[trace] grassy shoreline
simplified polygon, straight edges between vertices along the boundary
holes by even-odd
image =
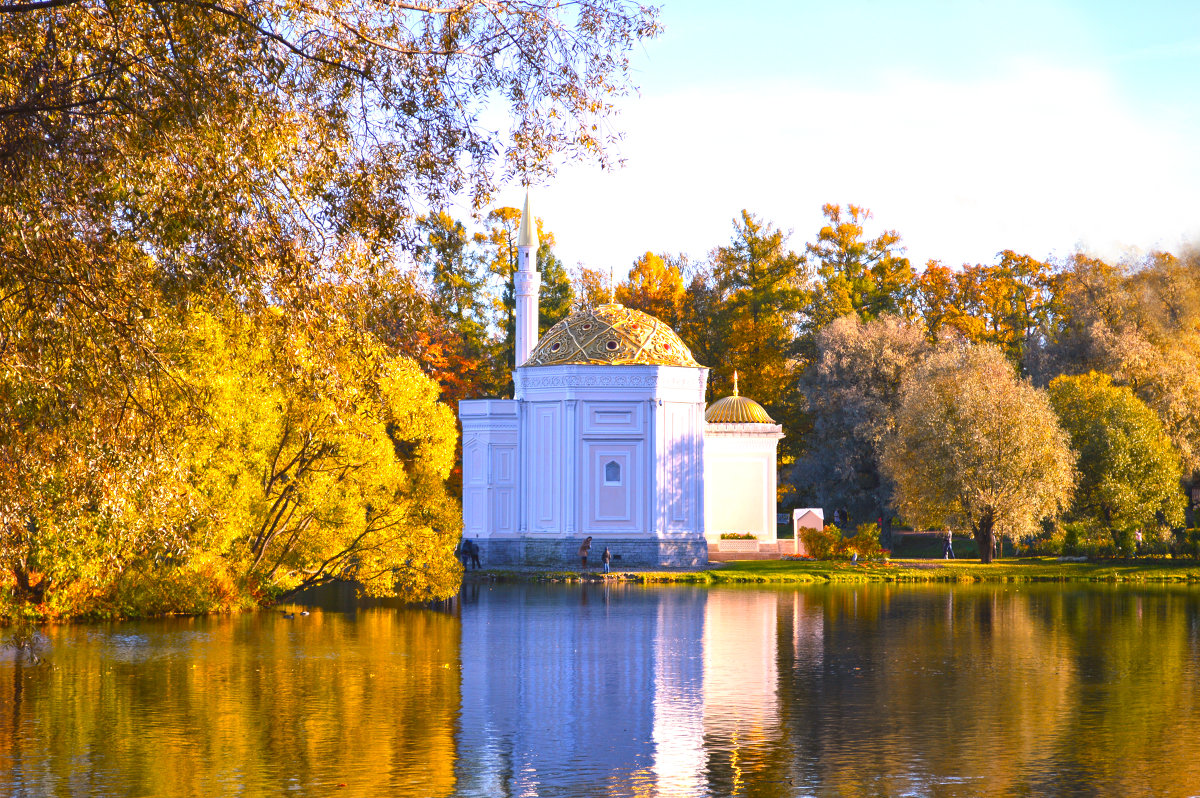
[[[615,571],[606,575],[597,571],[515,570],[494,569],[464,574],[466,580],[549,582],[603,582],[607,580],[648,583],[674,583],[700,585],[743,584],[804,584],[901,582],[906,583],[1061,582],[1156,583],[1200,583],[1200,560],[1120,560],[1089,562],[1060,562],[1054,557],[1009,558],[986,565],[976,560],[893,560],[887,563],[852,563],[837,561],[738,561],[707,568],[654,571]]]

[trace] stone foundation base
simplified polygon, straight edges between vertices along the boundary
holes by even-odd
[[[601,555],[606,545],[612,555],[611,567],[615,570],[631,567],[701,567],[708,563],[708,544],[704,539],[680,540],[594,538],[588,559],[588,568],[601,568]],[[480,548],[481,565],[486,568],[502,568],[508,566],[534,567],[557,570],[577,570],[581,565],[578,550],[583,537],[563,539],[472,539]]]

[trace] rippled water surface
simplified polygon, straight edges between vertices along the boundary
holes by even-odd
[[[277,611],[231,617],[63,627],[47,630],[39,665],[21,664],[9,649],[0,660],[0,794],[21,796],[130,795],[472,796],[1127,795],[1200,793],[1200,590],[1070,586],[852,586],[770,590],[469,584],[453,613],[359,604],[337,596],[290,620]]]

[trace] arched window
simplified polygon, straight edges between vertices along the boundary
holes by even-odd
[[[621,468],[619,463],[615,461],[609,461],[604,468],[604,485],[621,485]]]

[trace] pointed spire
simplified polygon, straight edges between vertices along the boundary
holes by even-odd
[[[735,369],[734,375],[733,396],[735,397],[739,396],[738,383],[738,373]]]
[[[539,245],[535,231],[536,227],[530,209],[529,192],[527,188],[522,212],[517,245],[521,247],[529,246],[535,248]]]

